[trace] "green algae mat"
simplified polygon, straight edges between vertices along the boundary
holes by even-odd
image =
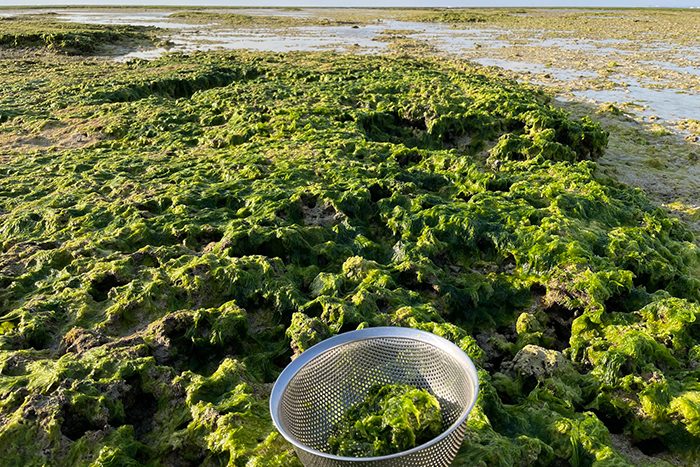
[[[52,16],[56,14],[25,14],[20,17],[0,16],[0,53],[3,49],[33,49],[40,48],[68,55],[80,55],[96,53],[110,46],[132,46],[137,44],[144,45],[157,43],[156,28],[123,25],[75,24],[57,21]]]
[[[427,390],[404,384],[387,384],[372,386],[363,400],[349,408],[331,431],[328,441],[331,452],[336,455],[348,457],[360,457],[383,456],[408,450],[428,442],[444,432],[442,408],[438,399]]]
[[[693,464],[700,454],[700,251],[686,226],[651,203],[641,192],[599,175],[595,160],[604,152],[608,136],[594,120],[573,118],[553,106],[546,95],[458,62],[319,54],[241,53],[199,54],[117,64],[102,60],[37,54],[2,59],[0,107],[0,465],[200,465],[273,466],[300,465],[290,446],[275,432],[266,408],[272,383],[293,355],[334,334],[366,326],[406,326],[431,331],[458,344],[480,367],[481,393],[455,466]]]

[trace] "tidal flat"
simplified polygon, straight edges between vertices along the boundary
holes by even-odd
[[[617,178],[640,188],[700,233],[700,203],[696,195],[700,190],[700,134],[697,127],[700,120],[700,13],[696,10],[668,9],[357,9],[298,8],[127,8],[88,8],[0,9],[0,18],[36,18],[35,27],[43,31],[70,23],[83,24],[86,29],[101,25],[111,28],[142,28],[139,33],[104,46],[100,52],[117,60],[153,59],[167,53],[215,50],[302,51],[332,51],[357,54],[428,55],[469,60],[495,69],[521,82],[548,89],[565,106],[585,102],[614,112],[602,115],[599,120],[618,138],[601,166]],[[70,49],[70,41],[54,41],[49,47]],[[669,138],[659,137],[665,130],[676,136]],[[146,30],[156,28],[160,31],[154,36]],[[46,34],[48,42],[56,35]]]
[[[0,368],[0,465],[185,465],[300,466],[291,446],[275,431],[267,411],[271,385],[289,360],[330,335],[368,326],[408,326],[436,333],[461,346],[479,368],[481,392],[455,465],[695,465],[700,455],[700,132],[697,113],[700,13],[688,10],[577,10],[88,9],[0,9]]]

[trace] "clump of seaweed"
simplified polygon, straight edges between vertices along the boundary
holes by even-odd
[[[365,399],[349,408],[333,429],[328,441],[332,454],[348,457],[369,457],[386,455],[407,450],[429,441],[442,433],[442,416],[440,404],[436,397],[426,390],[402,384],[376,385],[369,390]]]
[[[0,48],[21,49],[44,49],[55,52],[71,55],[86,55],[95,53],[107,46],[130,44],[152,44],[156,42],[155,28],[138,26],[116,25],[103,25],[81,24],[56,21],[49,17],[34,16],[28,19],[6,18],[0,22],[2,27],[0,31]]]

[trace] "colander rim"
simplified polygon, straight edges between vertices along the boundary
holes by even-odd
[[[274,384],[271,393],[269,407],[273,423],[276,428],[284,438],[294,446],[308,453],[332,460],[347,462],[374,462],[403,457],[421,451],[439,443],[454,432],[466,419],[471,412],[477,400],[479,392],[478,372],[470,357],[456,345],[448,340],[430,332],[411,328],[384,326],[351,331],[331,337],[309,348],[292,361],[281,373]],[[465,407],[457,420],[453,423],[439,435],[427,442],[413,448],[384,456],[362,457],[354,457],[338,456],[315,449],[300,442],[283,428],[279,416],[281,399],[289,383],[298,372],[307,364],[324,353],[332,349],[351,342],[383,337],[397,337],[417,340],[432,345],[456,358],[464,366],[472,385],[473,392],[471,400]]]

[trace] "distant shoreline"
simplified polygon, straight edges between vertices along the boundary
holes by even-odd
[[[345,6],[323,5],[306,6],[302,5],[297,6],[281,5],[252,5],[238,4],[234,5],[216,4],[201,5],[167,4],[102,4],[98,5],[90,4],[55,4],[33,5],[20,3],[0,5],[0,10],[25,10],[62,9],[132,9],[145,10],[152,9],[156,10],[165,9],[219,9],[223,8],[234,9],[280,9],[284,10],[307,9],[331,9],[350,10],[354,9],[371,10],[425,10],[452,9],[456,10],[465,9],[522,9],[569,10],[635,10],[639,9],[648,10],[700,10],[700,5],[694,6],[646,6],[642,5],[636,6],[548,6],[544,5],[526,6],[509,5],[497,6],[482,6],[478,5],[466,6],[364,6]]]
[[[631,2],[627,5],[619,4],[624,2],[618,2],[614,5],[594,4],[583,4],[576,5],[543,1],[529,4],[504,1],[502,5],[494,5],[493,1],[478,1],[472,2],[468,5],[459,5],[441,0],[425,1],[417,1],[413,4],[391,0],[383,2],[369,2],[356,5],[348,5],[340,0],[329,0],[325,2],[309,5],[293,0],[277,0],[254,2],[250,0],[236,1],[224,1],[210,0],[198,5],[192,5],[183,0],[160,1],[132,3],[108,0],[100,4],[94,4],[78,2],[67,3],[60,1],[46,3],[39,5],[32,4],[30,0],[21,0],[15,3],[0,5],[0,10],[15,9],[83,8],[98,9],[147,9],[184,8],[195,9],[218,8],[232,8],[281,9],[294,8],[317,9],[465,9],[475,8],[484,9],[510,9],[515,8],[538,9],[597,9],[614,10],[647,9],[679,10],[700,9],[700,3],[694,4],[682,2],[667,2],[663,5],[653,4],[649,2]]]

